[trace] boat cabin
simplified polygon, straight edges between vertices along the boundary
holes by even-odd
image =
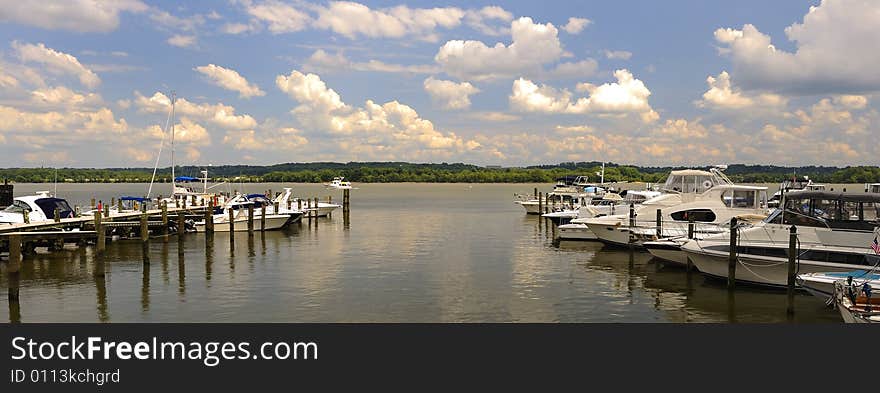
[[[684,193],[699,194],[717,185],[728,184],[733,184],[730,180],[719,171],[713,168],[711,171],[693,170],[694,169],[672,171],[668,177],[662,188],[664,191],[672,193]]]
[[[10,206],[6,207],[0,214],[0,223],[24,223],[24,213],[27,212],[29,222],[35,222],[53,220],[56,208],[59,212],[60,218],[70,218],[75,217],[75,213],[68,203],[65,199],[49,196],[49,192],[40,192],[35,196],[16,197]]]
[[[804,226],[872,231],[875,227],[880,226],[880,194],[864,193],[852,193],[821,191],[798,191],[785,194],[784,209],[775,211],[764,221],[770,223],[789,224]]]

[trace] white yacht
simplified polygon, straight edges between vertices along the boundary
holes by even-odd
[[[263,209],[265,209],[265,221],[266,225],[265,230],[276,230],[281,229],[301,219],[303,213],[299,211],[295,212],[291,211],[287,212],[276,213],[268,202],[267,198],[251,200],[247,197],[242,195],[237,195],[232,198],[223,206],[222,213],[214,214],[213,218],[214,232],[230,232],[231,228],[229,214],[231,209],[233,217],[232,223],[235,231],[247,231],[248,211],[248,206],[254,206],[254,229],[257,231],[263,230],[262,226],[263,218]],[[194,223],[197,232],[205,232],[206,221],[202,220]]]
[[[804,176],[803,179],[798,179],[794,178],[785,180],[780,184],[779,189],[772,195],[768,201],[768,205],[772,208],[778,207],[783,193],[806,190],[807,191],[823,191],[826,189],[825,185],[813,183],[808,176]]]
[[[786,285],[790,226],[796,226],[798,239],[797,270],[799,274],[819,272],[844,272],[875,267],[880,263],[880,259],[871,247],[874,238],[878,235],[877,228],[880,224],[880,194],[818,191],[799,191],[785,194],[784,209],[777,209],[762,222],[739,231],[737,251],[739,264],[736,270],[736,280],[763,285]],[[729,243],[729,233],[691,241],[681,247],[699,270],[707,275],[726,278],[728,273]]]
[[[718,168],[714,168],[708,172],[695,170],[672,171],[663,188],[667,193],[645,201],[634,212],[634,217],[630,218],[628,213],[588,219],[584,222],[601,242],[618,245],[635,245],[640,246],[643,242],[657,240],[656,210],[661,209],[662,232],[660,238],[687,235],[688,221],[692,219],[696,222],[696,230],[702,232],[721,232],[720,225],[729,222],[732,217],[742,216],[765,215],[767,211],[767,187],[759,187],[734,185]]]
[[[36,195],[16,197],[10,205],[0,212],[0,224],[17,224],[26,223],[25,214],[27,214],[27,222],[34,223],[49,221],[53,221],[55,216],[55,210],[58,209],[60,218],[71,218],[75,217],[75,213],[66,200],[52,196],[49,191],[39,191]]]
[[[563,208],[567,207],[571,208],[587,204],[591,199],[598,198],[602,198],[606,191],[603,187],[590,183],[587,176],[566,176],[558,178],[552,192],[546,193],[549,200],[550,208]],[[519,195],[517,195],[518,200],[514,203],[521,205],[525,210],[527,214],[541,214],[544,212],[539,211],[539,207],[543,207],[544,201],[540,201],[535,198],[529,198]]]
[[[352,189],[352,184],[348,181],[344,181],[344,177],[334,177],[330,183],[324,183],[325,187],[336,189]]]
[[[292,196],[292,188],[284,188],[282,192],[271,201],[279,203],[279,211],[283,213],[288,211],[288,200],[290,207],[289,211],[296,211],[298,208],[298,202],[302,199]],[[316,208],[313,200],[311,203],[313,210],[317,211],[317,217],[326,217],[338,208],[342,207],[341,205],[327,202],[318,202]],[[302,200],[301,207],[302,210],[306,210],[309,204],[306,200]]]
[[[606,193],[603,198],[581,208],[576,211],[576,217],[572,218],[569,223],[558,226],[558,238],[562,240],[597,240],[597,237],[590,230],[585,221],[592,218],[614,215],[621,212],[628,212],[629,205],[639,206],[646,201],[662,194],[658,191],[644,190],[630,190],[625,193],[625,198],[615,193]]]

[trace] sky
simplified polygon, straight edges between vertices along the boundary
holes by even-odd
[[[352,161],[462,162],[483,165],[521,166],[576,161],[604,161],[641,165],[699,166],[736,163],[786,165],[878,165],[880,132],[876,95],[880,87],[880,2],[867,0],[689,1],[388,1],[236,0],[228,1],[84,0],[0,1],[0,166],[139,167],[168,166],[172,126],[177,165],[268,164],[289,162]],[[169,122],[171,96],[176,96],[174,122]]]

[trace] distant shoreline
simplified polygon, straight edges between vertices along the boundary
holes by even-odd
[[[588,175],[591,182],[600,182],[601,162],[583,162],[523,167],[486,167],[460,163],[420,164],[397,162],[351,162],[347,163],[290,163],[265,166],[229,165],[212,167],[183,166],[175,167],[175,175],[200,178],[202,169],[208,169],[211,182],[250,183],[328,183],[333,177],[344,176],[347,180],[357,183],[551,183],[557,178],[569,175]],[[880,166],[830,167],[818,166],[791,167],[735,164],[727,166],[724,173],[736,183],[778,183],[785,179],[808,177],[816,183],[880,183]],[[153,175],[153,168],[113,168],[101,169],[79,168],[0,168],[0,179],[18,183],[69,183],[149,183]],[[686,167],[645,167],[607,163],[604,168],[605,182],[639,182],[656,183],[665,181],[669,171]],[[171,179],[171,168],[161,168],[156,171],[155,183],[169,183]]]

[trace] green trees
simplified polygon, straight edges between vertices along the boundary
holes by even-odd
[[[213,181],[312,183],[326,182],[337,176],[344,176],[347,180],[364,183],[385,182],[547,183],[565,175],[588,175],[592,181],[598,182],[601,162],[571,162],[558,164],[524,167],[483,167],[459,163],[419,164],[396,162],[353,162],[348,163],[291,163],[268,166],[223,166],[211,167],[209,174]],[[873,166],[862,166],[842,168],[813,166],[796,168],[772,166],[744,165],[731,165],[725,172],[733,181],[751,183],[775,183],[795,175],[799,177],[806,175],[815,181],[827,183],[865,183],[880,182],[880,168]],[[105,169],[57,168],[57,182],[149,182],[152,175],[152,168],[109,168]],[[642,167],[607,164],[605,170],[605,181],[621,181],[662,182],[674,167]],[[9,168],[0,170],[0,177],[15,182],[41,182],[50,183],[55,181],[56,168]],[[188,166],[175,168],[176,175],[199,177],[202,168]],[[157,182],[167,182],[171,181],[170,168],[162,168],[157,173]]]

